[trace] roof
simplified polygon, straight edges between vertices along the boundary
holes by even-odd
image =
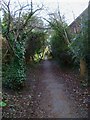
[[[81,17],[85,17],[84,16],[86,17],[86,15],[88,19],[88,8],[86,8],[74,21],[68,26],[70,27],[71,26],[77,21],[81,19]]]

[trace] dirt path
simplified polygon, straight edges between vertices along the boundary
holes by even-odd
[[[82,116],[78,113],[78,112],[76,108],[76,105],[72,103],[74,102],[69,98],[68,97],[67,93],[65,92],[66,88],[65,89],[64,79],[62,79],[60,73],[59,75],[59,70],[60,70],[58,66],[56,66],[54,62],[48,61],[44,61],[40,66],[40,68],[42,72],[40,75],[39,80],[40,78],[40,83],[38,87],[40,92],[40,87],[41,89],[42,87],[41,91],[42,90],[41,92],[42,94],[39,100],[39,105],[35,112],[36,112],[36,116],[39,117],[57,118],[78,118]],[[45,112],[44,117],[40,112],[40,110],[44,112],[43,113]],[[36,96],[40,96],[40,94],[39,94]]]
[[[3,117],[6,118],[87,118],[88,116],[88,110],[86,106],[87,100],[87,94],[88,94],[86,89],[78,89],[81,87],[77,87],[77,85],[76,81],[78,81],[76,73],[75,76],[66,69],[66,72],[60,69],[60,67],[53,61],[49,61],[47,60],[42,62],[38,65],[33,68],[32,68],[28,66],[29,68],[27,72],[27,78],[25,88],[24,86],[23,90],[17,92],[7,89],[4,88],[3,91],[7,105],[7,106],[3,108]],[[84,104],[85,107],[81,106]],[[70,96],[73,95],[74,97]],[[75,77],[76,75],[76,79]]]

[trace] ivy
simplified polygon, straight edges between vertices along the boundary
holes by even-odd
[[[3,84],[7,87],[11,88],[12,89],[21,89],[19,88],[23,87],[23,82],[24,82],[26,78],[25,73],[25,67],[24,62],[20,59],[18,59],[17,57],[13,59],[13,60],[10,64],[6,70],[5,72],[4,70],[4,77],[3,75],[4,79]]]
[[[80,58],[85,59],[87,52],[87,45],[88,35],[88,31],[87,27],[88,29],[87,21],[83,21],[82,26],[82,28],[79,34],[78,33],[74,39],[73,38],[71,44],[69,46],[70,50],[73,55],[73,57],[75,60],[75,62],[79,62],[80,60]]]

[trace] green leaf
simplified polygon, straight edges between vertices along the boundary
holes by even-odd
[[[0,107],[5,107],[7,104],[5,102],[1,101],[0,103]]]

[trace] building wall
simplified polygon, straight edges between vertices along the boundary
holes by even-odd
[[[81,28],[81,22],[82,24],[83,20],[88,19],[88,8],[84,10],[73,22],[69,25],[70,31],[72,34],[75,34],[80,32]]]

